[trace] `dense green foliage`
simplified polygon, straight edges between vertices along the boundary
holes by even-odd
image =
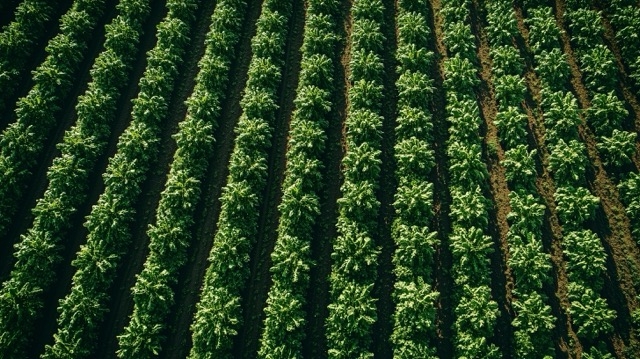
[[[432,275],[435,249],[440,240],[430,226],[434,216],[433,205],[433,184],[430,179],[435,165],[433,146],[433,123],[430,108],[434,86],[432,75],[434,65],[434,54],[426,47],[434,38],[428,26],[427,19],[429,15],[426,3],[420,1],[404,0],[399,2],[397,11],[398,43],[396,54],[398,79],[396,85],[398,92],[398,110],[395,151],[397,187],[394,199],[395,217],[392,227],[392,237],[396,245],[393,261],[396,279],[393,295],[395,306],[393,332],[391,336],[395,358],[435,358],[435,301],[440,294],[433,289]]]
[[[280,215],[277,239],[271,257],[272,262],[271,271],[273,283],[269,291],[265,312],[266,316],[258,356],[262,358],[302,358],[302,341],[305,336],[304,327],[308,318],[305,310],[306,296],[309,285],[309,271],[313,265],[310,252],[310,244],[320,211],[319,189],[322,185],[323,167],[321,160],[326,141],[327,117],[333,106],[331,99],[334,88],[335,56],[336,44],[339,39],[334,18],[338,13],[338,1],[310,0],[307,8],[303,43],[300,75],[295,103],[296,109],[291,119],[286,168],[283,184],[282,201],[278,208]]]
[[[514,357],[523,358],[552,358],[555,354],[553,343],[551,339],[556,320],[552,314],[543,286],[551,284],[552,275],[550,255],[543,250],[543,236],[545,205],[535,186],[537,176],[536,161],[537,150],[527,145],[528,130],[527,115],[522,105],[525,101],[526,88],[522,64],[523,60],[512,40],[518,36],[517,21],[512,7],[507,2],[492,2],[487,5],[488,39],[491,46],[491,56],[493,60],[493,78],[498,109],[496,116],[496,123],[498,134],[505,148],[504,158],[501,163],[505,168],[505,175],[509,186],[510,212],[506,215],[510,226],[507,236],[509,248],[508,265],[514,278],[513,298],[512,303],[516,315],[512,322],[514,328],[515,350]]]
[[[209,259],[210,263],[206,273],[200,299],[191,328],[193,345],[188,358],[231,358],[231,347],[242,317],[241,294],[249,274],[248,263],[250,251],[257,233],[260,197],[265,188],[267,175],[267,156],[269,151],[277,106],[277,91],[281,78],[292,5],[289,1],[266,0],[263,4],[252,45],[253,56],[250,63],[245,93],[241,103],[243,112],[236,128],[235,146],[230,159],[228,180],[221,197],[222,208],[218,223],[218,230],[215,236]]]
[[[352,30],[350,38],[351,52],[349,81],[346,126],[346,150],[342,163],[344,178],[341,188],[341,196],[338,200],[337,238],[333,241],[332,266],[329,281],[330,300],[326,325],[329,358],[371,358],[372,328],[377,319],[376,302],[371,293],[377,276],[377,258],[379,251],[374,239],[378,224],[377,219],[380,203],[376,196],[378,190],[381,160],[382,118],[381,112],[384,95],[383,86],[384,66],[382,61],[385,39],[382,30],[385,6],[381,0],[355,0],[351,8]]]
[[[62,99],[71,88],[71,80],[83,57],[91,31],[101,15],[104,5],[102,1],[76,1],[71,9],[61,19],[61,33],[52,39],[47,47],[48,56],[45,61],[34,73],[35,85],[26,97],[19,101],[17,110],[18,120],[2,133],[0,140],[0,235],[4,232],[15,209],[31,170],[44,146],[44,142],[55,122],[54,114],[61,104]],[[50,187],[33,211],[36,218],[33,226],[17,245],[15,254],[16,262],[8,280],[4,282],[0,291],[0,350],[10,357],[20,357],[34,330],[33,325],[44,303],[43,293],[56,278],[54,270],[60,260],[57,245],[69,225],[69,216],[74,212],[78,202],[82,201],[83,193],[76,190],[84,188],[73,182],[67,183],[67,175],[79,170],[82,177],[82,167],[91,163],[82,163],[83,157],[73,156],[74,146],[83,144],[70,134],[60,150],[72,152],[65,157],[59,157],[54,163],[49,172]],[[89,106],[87,97],[77,108],[81,114],[83,106]],[[101,72],[99,62],[94,69]],[[70,163],[80,168],[68,167]]]
[[[16,81],[24,72],[27,59],[35,52],[35,45],[45,38],[45,27],[56,11],[58,1],[29,0],[20,3],[15,12],[15,19],[11,23],[4,27],[0,33],[0,89],[0,118],[4,118],[9,98],[16,92]]]
[[[5,233],[11,217],[15,212],[28,180],[38,159],[45,147],[45,143],[56,123],[58,113],[63,101],[71,89],[72,80],[77,73],[85,54],[94,29],[102,14],[105,4],[105,0],[76,0],[69,11],[63,15],[60,21],[61,32],[49,41],[46,49],[47,55],[46,59],[33,73],[34,85],[26,96],[19,100],[16,109],[16,121],[3,131],[0,137],[0,235]]]
[[[450,178],[449,188],[451,199],[450,215],[452,228],[449,238],[450,248],[453,258],[453,278],[456,284],[455,297],[455,356],[495,358],[499,356],[498,347],[491,342],[496,321],[499,315],[498,306],[491,294],[491,285],[489,256],[493,251],[493,242],[487,231],[491,203],[483,194],[488,188],[488,173],[482,158],[480,127],[482,122],[476,96],[479,84],[475,38],[470,32],[470,0],[447,0],[442,2],[443,39],[449,53],[444,63],[444,88],[446,92],[446,113],[450,136],[446,143]]]

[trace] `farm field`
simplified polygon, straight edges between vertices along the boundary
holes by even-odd
[[[0,358],[510,358],[640,358],[640,0],[306,0],[11,0],[0,3]]]

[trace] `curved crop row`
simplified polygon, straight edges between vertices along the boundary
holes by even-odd
[[[434,216],[433,205],[433,184],[429,179],[435,165],[433,143],[433,131],[432,115],[429,109],[430,98],[434,90],[434,84],[429,72],[434,66],[434,55],[426,46],[434,39],[427,22],[428,10],[426,2],[415,0],[403,0],[398,2],[397,17],[397,43],[396,58],[399,64],[397,69],[398,109],[395,152],[397,188],[394,203],[395,215],[391,235],[397,247],[393,259],[395,280],[393,297],[396,308],[393,317],[393,331],[391,338],[395,358],[435,358],[435,301],[440,294],[433,289],[432,276],[435,248],[439,242],[437,235],[429,226]]]
[[[452,200],[450,210],[452,229],[449,239],[453,261],[453,277],[457,288],[454,301],[456,319],[454,325],[455,336],[454,340],[456,356],[493,358],[499,355],[498,347],[490,341],[494,334],[494,327],[499,314],[497,302],[492,298],[491,289],[489,254],[493,252],[493,240],[486,232],[489,218],[488,213],[491,203],[483,194],[488,188],[488,173],[482,157],[480,130],[481,120],[476,94],[479,84],[475,38],[471,31],[470,20],[470,0],[446,0],[442,2],[443,40],[450,56],[444,61],[444,88],[446,92],[446,113],[450,137],[447,142],[447,154],[451,181],[449,187]]]
[[[60,21],[61,32],[48,43],[46,50],[48,54],[45,61],[33,72],[34,86],[27,95],[18,101],[16,112],[17,120],[4,130],[0,138],[0,235],[4,234],[15,211],[25,188],[26,183],[37,160],[44,148],[47,137],[56,123],[56,115],[61,106],[61,102],[71,89],[74,77],[84,56],[94,28],[95,28],[105,8],[105,0],[76,0],[69,11],[63,15]]]
[[[326,141],[327,117],[332,108],[331,97],[334,87],[333,80],[335,50],[338,38],[337,25],[334,19],[338,13],[339,1],[310,0],[307,7],[302,52],[301,69],[295,102],[296,108],[290,123],[289,146],[287,152],[286,172],[284,176],[282,201],[278,208],[280,213],[277,239],[271,256],[272,262],[271,270],[273,283],[269,291],[265,312],[266,316],[258,356],[262,358],[302,358],[302,345],[307,314],[305,310],[307,290],[309,286],[309,270],[313,264],[310,257],[310,242],[320,210],[320,200],[318,190],[322,184],[322,156]]]
[[[236,128],[235,146],[230,159],[229,176],[221,197],[221,211],[217,230],[209,258],[210,264],[205,275],[202,291],[191,328],[193,345],[188,358],[229,358],[234,337],[237,333],[242,317],[241,294],[249,274],[249,255],[257,233],[260,199],[266,185],[267,171],[267,157],[271,142],[272,131],[277,107],[277,91],[281,80],[284,63],[285,48],[292,8],[291,1],[265,0],[257,25],[256,34],[252,40],[252,58],[249,66],[247,83],[241,105],[243,111]]]
[[[529,10],[529,17],[525,21],[530,28],[530,33],[537,36],[530,38],[536,64],[535,71],[542,81],[541,104],[545,120],[546,134],[545,141],[550,150],[549,167],[556,184],[555,198],[559,220],[563,228],[563,248],[569,282],[568,293],[570,304],[569,313],[579,339],[588,344],[613,330],[613,321],[616,317],[616,312],[610,309],[606,301],[601,295],[607,257],[600,238],[592,231],[584,228],[585,223],[594,217],[599,201],[586,187],[586,181],[583,176],[587,163],[586,150],[578,135],[578,127],[582,122],[577,102],[573,94],[566,89],[570,76],[569,66],[560,45],[560,31],[556,24],[552,7],[543,5]],[[588,350],[593,356],[609,350],[604,346],[592,345]]]
[[[492,2],[485,5],[487,10],[487,35],[491,46],[490,53],[493,60],[493,80],[498,109],[495,122],[502,144],[506,150],[502,162],[510,191],[509,195],[511,211],[506,215],[510,226],[507,235],[509,250],[508,265],[515,279],[512,304],[516,315],[511,324],[514,328],[514,356],[520,358],[532,358],[551,357],[555,355],[552,333],[556,322],[542,286],[551,282],[551,260],[549,254],[544,252],[542,243],[544,216],[546,208],[535,186],[537,176],[536,163],[536,149],[529,150],[527,143],[527,114],[522,106],[527,89],[523,74],[524,62],[514,44],[514,39],[519,32],[515,15],[511,4],[507,2]]]
[[[615,80],[619,77],[614,55],[604,42],[603,37],[603,26],[599,12],[586,8],[587,4],[582,1],[567,1],[567,9],[565,17],[571,31],[571,40],[580,63],[583,77],[591,99],[591,107],[586,110],[586,117],[587,123],[595,133],[597,141],[597,147],[603,158],[606,166],[614,170],[620,189],[631,189],[625,184],[633,173],[629,172],[627,168],[631,167],[636,150],[636,132],[624,130],[624,124],[634,122],[617,92]],[[636,242],[640,243],[640,189],[632,193],[623,195],[623,199],[630,198],[625,204],[627,213],[632,223],[632,234]]]
[[[150,252],[132,290],[134,307],[129,324],[119,338],[120,348],[118,355],[122,358],[147,358],[157,355],[161,350],[165,325],[173,303],[174,289],[179,271],[186,261],[186,251],[190,243],[195,210],[201,194],[201,183],[204,179],[209,158],[213,150],[213,131],[216,126],[229,77],[229,70],[242,25],[246,7],[245,0],[224,0],[217,3],[212,18],[212,24],[208,35],[205,53],[199,64],[200,69],[194,90],[188,101],[187,117],[179,126],[179,131],[175,136],[177,147],[158,207],[155,222],[148,231]]]
[[[373,238],[377,230],[377,219],[380,203],[376,197],[381,161],[382,118],[381,113],[384,89],[382,84],[384,68],[382,60],[385,40],[382,30],[385,7],[380,0],[369,1],[355,0],[351,9],[352,27],[350,37],[351,51],[349,80],[352,84],[348,91],[346,126],[346,152],[342,162],[344,181],[341,187],[342,196],[338,200],[337,236],[333,244],[331,273],[329,279],[329,295],[328,316],[326,320],[326,334],[329,358],[364,358],[373,356],[370,347],[372,343],[371,329],[377,318],[375,300],[372,296],[372,290],[376,279],[378,250]]]
[[[42,40],[45,35],[45,26],[50,20],[50,16],[55,13],[57,2],[55,1],[31,0],[24,0],[17,8],[15,12],[15,20],[2,29],[0,36],[0,87],[2,90],[0,93],[0,116],[4,116],[4,113],[10,104],[6,103],[16,90],[15,84],[17,79],[25,70],[25,64],[27,59],[33,54],[34,48],[32,45],[37,43]]]

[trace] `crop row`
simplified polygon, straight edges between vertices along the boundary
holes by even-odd
[[[116,154],[110,159],[104,176],[105,188],[84,224],[88,231],[86,243],[82,245],[72,265],[77,268],[72,279],[71,291],[61,301],[59,309],[58,330],[54,337],[54,345],[45,347],[45,355],[49,357],[87,357],[91,355],[99,328],[104,320],[108,305],[110,288],[127,246],[131,241],[130,227],[142,184],[159,148],[159,124],[167,116],[168,102],[173,90],[173,84],[187,41],[194,10],[183,6],[187,3],[167,2],[169,10],[165,18],[158,26],[156,46],[147,53],[147,67],[140,83],[140,91],[133,103],[132,120],[118,142]],[[148,4],[137,1],[121,4],[128,12],[148,12]]]
[[[104,152],[110,133],[109,125],[115,116],[116,103],[135,57],[135,48],[142,31],[142,24],[149,11],[148,4],[135,0],[123,2],[119,7],[121,14],[107,27],[105,49],[96,59],[91,72],[93,80],[89,84],[86,93],[79,98],[76,108],[78,121],[65,135],[58,147],[61,153],[53,162],[47,173],[48,185],[43,197],[39,199],[33,211],[34,217],[33,224],[16,247],[15,256],[17,260],[9,280],[4,283],[0,295],[0,312],[4,319],[1,323],[4,334],[1,345],[14,353],[20,353],[31,336],[34,322],[44,304],[43,292],[48,291],[55,280],[57,266],[61,260],[61,249],[77,208],[87,199],[88,179],[98,157]],[[18,320],[19,325],[8,331],[9,325],[15,325]]]
[[[157,209],[155,222],[150,227],[147,233],[150,239],[149,250],[143,269],[132,288],[134,307],[129,323],[118,338],[120,346],[118,353],[119,358],[149,358],[158,355],[165,335],[164,331],[174,302],[174,293],[179,271],[186,261],[186,252],[192,238],[195,209],[200,199],[201,184],[205,178],[208,160],[213,150],[213,131],[217,122],[229,77],[229,71],[235,47],[238,42],[246,6],[245,2],[240,0],[218,1],[211,19],[212,23],[207,36],[205,54],[199,63],[200,71],[196,78],[196,87],[188,100],[187,117],[180,123],[178,132],[174,136],[177,147]]]
[[[191,328],[193,345],[188,358],[230,358],[234,338],[240,326],[242,318],[241,295],[249,275],[249,254],[256,238],[261,201],[261,196],[265,189],[267,176],[267,157],[270,147],[277,106],[278,87],[281,81],[287,35],[292,11],[291,1],[265,0],[257,24],[256,34],[252,40],[252,58],[249,65],[248,76],[244,97],[241,101],[242,113],[236,128],[235,146],[230,159],[228,180],[221,197],[221,211],[209,259],[210,264],[206,272],[200,299]]]
[[[3,90],[0,94],[0,118],[6,116],[5,113],[8,104],[7,102],[16,91],[16,80],[24,73],[27,60],[33,53],[35,49],[34,45],[41,41],[45,35],[45,26],[50,20],[50,16],[55,13],[56,5],[56,1],[31,0],[27,0],[20,3],[16,9],[14,21],[3,28],[0,34],[0,86]]]
[[[604,12],[608,17],[615,31],[615,40],[620,49],[623,61],[627,67],[629,72],[628,74],[634,83],[636,92],[640,90],[640,8],[636,2],[632,0],[613,0],[604,2]]]
[[[452,271],[456,289],[454,293],[455,333],[454,343],[456,356],[467,357],[496,357],[500,352],[494,343],[490,343],[499,314],[497,302],[492,298],[489,256],[493,251],[493,241],[486,231],[489,224],[489,210],[492,203],[483,195],[488,189],[488,171],[482,159],[481,120],[476,94],[480,82],[477,67],[477,50],[470,24],[471,0],[446,0],[442,2],[443,40],[449,54],[444,63],[444,88],[446,92],[446,119],[449,125],[449,138],[447,142],[450,182],[449,187],[451,198],[450,215],[452,228],[449,238],[453,260]]]
[[[50,40],[46,48],[47,56],[43,63],[33,73],[34,85],[26,96],[18,100],[16,112],[16,121],[6,128],[0,136],[0,236],[5,233],[10,220],[16,210],[32,170],[45,147],[45,143],[51,131],[56,126],[56,117],[64,99],[71,89],[73,80],[84,57],[93,30],[97,25],[105,6],[105,0],[76,0],[69,11],[63,15],[60,21],[61,32]]]
[[[429,226],[434,217],[433,204],[433,184],[430,180],[435,163],[432,145],[434,140],[432,116],[429,107],[434,90],[434,81],[429,71],[435,66],[434,55],[426,46],[434,40],[428,24],[428,6],[426,2],[411,0],[398,1],[397,16],[397,46],[396,54],[398,78],[396,85],[398,92],[398,114],[395,132],[396,144],[394,148],[395,152],[397,188],[394,200],[395,217],[391,232],[396,248],[393,258],[395,280],[393,295],[395,309],[391,339],[395,358],[435,358],[435,328],[436,314],[435,301],[440,294],[433,289],[432,272],[435,250],[439,242],[437,235]]]
[[[346,151],[342,163],[344,181],[341,187],[342,196],[338,200],[337,236],[333,244],[331,273],[329,279],[330,301],[326,326],[329,358],[371,357],[372,327],[377,320],[376,305],[372,292],[377,275],[378,250],[373,236],[377,231],[377,220],[380,203],[376,196],[379,183],[382,129],[383,118],[381,114],[384,89],[382,84],[384,75],[383,53],[386,39],[382,32],[385,8],[381,0],[366,1],[358,0],[353,2],[351,10],[352,28],[349,40],[351,51],[348,79],[352,85],[348,88],[346,127]]]
[[[275,246],[271,256],[272,264],[271,268],[272,284],[268,294],[265,311],[266,316],[258,353],[260,358],[302,358],[302,343],[305,336],[306,310],[306,297],[309,284],[309,270],[313,266],[310,250],[313,231],[320,213],[319,189],[322,185],[323,171],[322,157],[325,147],[328,114],[334,106],[331,101],[334,86],[333,79],[336,64],[334,52],[339,39],[335,18],[339,9],[339,1],[309,0],[307,6],[303,41],[300,77],[294,102],[296,107],[291,120],[285,172],[282,187],[282,201],[278,208],[280,216]]]
[[[509,226],[507,241],[509,248],[508,265],[515,279],[512,306],[516,315],[511,324],[514,328],[515,348],[515,356],[521,358],[553,357],[555,353],[551,334],[556,322],[543,289],[543,285],[552,283],[551,262],[549,254],[544,251],[542,242],[544,218],[546,208],[535,185],[537,175],[536,164],[537,149],[529,149],[527,142],[527,115],[523,106],[527,89],[523,76],[524,62],[513,40],[519,35],[515,13],[510,2],[493,2],[486,5],[488,26],[487,33],[491,47],[490,54],[493,60],[493,80],[498,108],[495,121],[501,140],[506,150],[501,164],[505,169],[505,176],[509,184],[510,211],[507,215]]]
[[[400,358],[435,357],[434,341],[435,321],[435,301],[439,294],[433,289],[431,281],[434,251],[438,243],[437,233],[428,229],[433,216],[433,183],[428,179],[435,165],[434,158],[431,114],[428,107],[429,99],[434,91],[433,80],[426,71],[434,66],[433,53],[426,48],[433,39],[427,23],[428,9],[426,3],[411,0],[398,2],[397,21],[398,47],[396,57],[399,64],[396,86],[398,90],[398,111],[395,152],[397,187],[394,204],[396,215],[392,228],[392,237],[397,246],[393,260],[396,279],[393,296],[396,307],[394,315],[394,328],[391,338],[394,345],[394,356]]]
[[[580,140],[578,133],[578,127],[583,121],[575,98],[572,93],[566,90],[570,75],[569,66],[565,54],[561,52],[560,33],[551,6],[542,5],[528,10],[528,17],[525,21],[535,36],[530,38],[536,64],[535,71],[542,81],[541,106],[543,110],[547,135],[545,143],[550,150],[549,167],[556,184],[555,200],[559,219],[563,229],[563,248],[569,282],[568,295],[570,303],[569,314],[579,339],[586,344],[612,331],[612,323],[616,316],[616,312],[610,309],[605,299],[601,297],[605,269],[606,255],[601,240],[593,231],[584,228],[585,223],[593,218],[600,201],[585,187],[586,181],[583,175],[588,165],[585,146]],[[594,346],[584,348],[593,355],[607,350],[605,346]],[[550,67],[554,67],[560,71],[550,72]]]
[[[604,11],[615,30],[615,39],[621,51],[623,59],[629,70],[629,75],[635,83],[636,96],[640,87],[640,9],[634,1],[624,0],[614,0],[605,3],[609,4]],[[632,235],[636,242],[640,244],[640,176],[636,173],[630,173],[628,178],[621,180],[618,185],[622,200],[626,208],[626,213],[630,220],[632,228]],[[611,103],[617,106],[617,103],[608,101],[608,99],[603,99],[602,104],[598,107],[605,108],[609,107]],[[592,101],[592,107],[596,107],[596,98],[594,97]],[[614,111],[610,110],[607,112],[622,113],[621,110]],[[608,121],[614,121],[619,120],[614,117]],[[594,117],[600,114],[594,111]]]
[[[613,170],[623,196],[626,212],[632,223],[632,234],[637,242],[640,243],[640,210],[640,189],[630,186],[637,174],[628,170],[636,153],[636,132],[624,130],[624,124],[633,122],[628,111],[616,91],[617,86],[615,81],[619,76],[615,58],[611,50],[605,44],[603,38],[604,34],[603,25],[600,13],[585,6],[584,1],[574,1],[567,2],[567,9],[565,17],[571,31],[571,40],[580,63],[586,86],[589,91],[591,106],[585,111],[587,122],[594,132],[597,140],[597,147],[604,160],[604,164]]]

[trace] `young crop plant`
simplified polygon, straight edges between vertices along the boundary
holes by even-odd
[[[434,303],[439,294],[434,290],[431,278],[435,249],[439,241],[436,233],[429,227],[433,216],[433,185],[428,178],[435,166],[431,114],[428,106],[430,97],[434,91],[433,79],[428,75],[435,64],[433,53],[426,47],[433,37],[427,23],[428,10],[426,3],[412,0],[403,0],[398,3],[397,22],[398,28],[396,58],[400,64],[397,68],[398,111],[395,149],[397,188],[394,198],[395,217],[391,234],[397,247],[393,256],[394,272],[396,276],[393,293],[393,298],[396,308],[393,317],[393,331],[391,338],[395,358],[434,358],[436,354],[434,344],[435,316],[436,312]],[[418,64],[404,62],[414,52]]]
[[[15,211],[38,158],[44,149],[46,140],[51,130],[55,127],[58,113],[62,105],[62,101],[70,92],[73,80],[85,55],[92,33],[104,11],[105,0],[76,0],[69,11],[61,17],[60,24],[61,32],[50,40],[46,48],[47,56],[43,63],[33,72],[34,85],[26,96],[18,100],[16,111],[16,121],[4,130],[0,136],[0,235],[4,234]]]
[[[296,109],[291,120],[286,170],[283,185],[282,201],[278,208],[280,214],[277,240],[271,256],[272,263],[271,270],[273,283],[269,291],[265,311],[266,316],[258,353],[259,358],[302,358],[302,342],[305,336],[304,329],[307,319],[305,296],[309,286],[309,271],[313,265],[310,250],[313,233],[320,211],[320,200],[318,190],[322,184],[322,169],[321,156],[324,151],[328,123],[326,118],[334,106],[331,101],[335,63],[335,48],[338,40],[337,27],[334,17],[338,14],[339,1],[310,0],[306,10],[305,35],[302,46],[301,72],[295,101]]]
[[[249,275],[249,255],[257,233],[260,199],[266,185],[267,171],[267,154],[269,150],[277,105],[277,91],[281,81],[287,35],[292,11],[291,1],[266,0],[262,6],[262,11],[257,24],[256,34],[252,40],[252,58],[249,66],[247,83],[241,105],[243,111],[236,129],[235,146],[231,155],[228,180],[221,197],[221,213],[209,258],[210,264],[206,272],[200,298],[191,327],[193,344],[188,358],[230,358],[233,342],[242,321],[241,295]]]

